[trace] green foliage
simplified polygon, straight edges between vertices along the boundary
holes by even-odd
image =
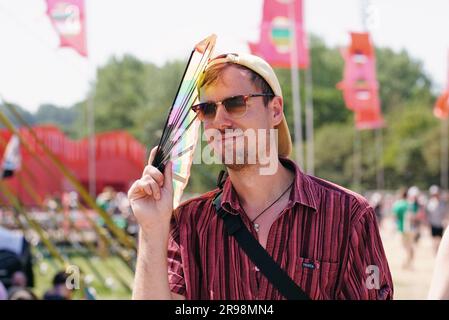
[[[29,112],[24,109],[20,106],[12,103],[9,103],[19,114],[24,120],[31,124],[37,123],[33,115]],[[0,104],[0,112],[5,114],[8,119],[16,126],[20,126],[20,123],[13,115],[9,110],[9,109],[6,105],[2,104]],[[1,124],[0,122],[0,128],[4,128],[5,127],[2,122]]]

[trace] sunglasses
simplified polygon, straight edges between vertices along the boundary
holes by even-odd
[[[201,121],[208,120],[213,120],[215,117],[217,109],[219,104],[223,105],[226,111],[230,116],[234,118],[238,118],[242,117],[246,114],[247,110],[247,102],[250,98],[257,97],[273,97],[275,95],[266,93],[267,94],[260,94],[238,95],[227,98],[221,101],[215,102],[206,102],[200,103],[191,107]]]

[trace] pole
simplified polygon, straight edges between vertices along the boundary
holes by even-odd
[[[307,152],[307,173],[314,176],[314,111],[312,89],[312,68],[311,61],[309,61],[309,67],[306,71],[306,85],[305,89],[306,97],[306,110],[305,108],[306,116],[306,130]]]
[[[357,192],[361,190],[361,178],[362,174],[361,159],[361,133],[355,126],[354,128],[354,167],[353,182],[354,188]]]
[[[376,180],[377,190],[383,190],[384,188],[384,174],[383,153],[383,133],[382,128],[377,128],[375,131],[377,161],[377,165]]]
[[[441,164],[440,181],[441,187],[445,190],[449,189],[448,188],[448,137],[449,131],[448,118],[442,120],[441,131]]]
[[[375,140],[376,162],[376,186],[378,190],[384,189],[384,175],[383,152],[383,135],[382,128],[376,128],[375,131]],[[370,31],[376,27],[377,22],[376,15],[376,11],[371,0],[361,0],[361,16],[362,28],[364,32]],[[360,172],[362,170],[360,167]]]
[[[448,159],[448,143],[449,125],[448,123],[449,119],[446,118],[442,120],[441,143],[441,161],[440,184],[443,189],[447,191],[449,182],[448,179],[448,164],[449,166]],[[447,62],[448,66],[447,75],[447,90],[449,90],[449,49],[448,51]]]
[[[292,1],[289,5],[290,31],[290,52],[291,72],[292,92],[294,123],[294,131],[295,143],[296,159],[299,165],[302,169],[304,166],[304,159],[302,129],[302,122],[300,94],[300,84],[298,64],[298,58],[296,36],[294,2]]]
[[[94,102],[95,88],[92,89],[92,94],[89,95],[87,103],[87,114],[89,143],[88,162],[89,191],[90,196],[94,199],[96,199],[96,152],[95,129]]]
[[[95,110],[94,106],[95,90],[95,85],[96,71],[95,73],[94,82],[92,82],[92,90],[88,96],[87,103],[87,116],[88,150],[88,185],[89,193],[92,199],[96,199],[96,155],[95,126]],[[87,81],[88,81],[91,70],[96,70],[90,58],[91,53],[89,44],[88,39],[89,32],[88,15],[87,4],[86,2],[85,18],[85,22],[86,34],[85,38],[88,55],[86,56],[87,66]]]

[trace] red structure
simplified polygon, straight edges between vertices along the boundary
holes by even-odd
[[[122,130],[96,134],[96,187],[97,193],[101,192],[105,186],[111,186],[117,191],[127,192],[132,182],[140,177],[146,162],[146,148],[128,133]],[[36,205],[28,193],[25,184],[31,186],[42,197],[50,195],[59,195],[63,192],[75,190],[70,183],[51,161],[26,127],[19,130],[21,136],[31,148],[32,153],[28,152],[22,144],[21,148],[22,164],[21,168],[13,177],[4,180],[22,202],[27,205]],[[72,172],[81,183],[87,188],[88,184],[88,139],[74,141],[66,137],[60,129],[54,126],[47,125],[34,127],[33,130],[37,136]],[[0,155],[4,154],[5,144],[13,134],[7,130],[3,128],[0,132]],[[0,193],[0,205],[8,202]]]

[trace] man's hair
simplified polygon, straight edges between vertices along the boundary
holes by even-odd
[[[265,107],[272,100],[274,96],[274,92],[265,79],[264,79],[258,74],[252,70],[244,66],[237,64],[227,62],[214,65],[208,69],[206,71],[202,80],[200,84],[200,88],[205,87],[216,84],[220,79],[225,70],[230,67],[234,67],[238,69],[246,71],[249,74],[251,83],[259,90],[264,94],[270,94],[273,96],[267,96],[263,97]]]
[[[69,275],[64,271],[59,271],[54,277],[52,282],[54,286],[59,285],[63,285],[65,284],[67,279]]]

